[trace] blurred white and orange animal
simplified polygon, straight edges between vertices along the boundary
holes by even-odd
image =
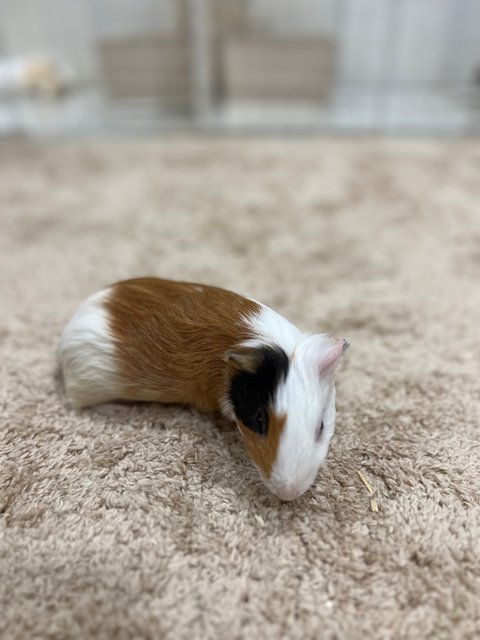
[[[0,58],[0,94],[6,94],[19,95],[27,93],[32,93],[51,98],[56,98],[66,91],[73,82],[73,71],[64,63],[60,63],[47,56],[39,55],[21,56]]]

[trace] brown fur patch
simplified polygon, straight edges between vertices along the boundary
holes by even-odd
[[[114,336],[122,385],[122,399],[190,404],[201,410],[216,411],[226,392],[229,375],[224,359],[225,350],[252,336],[244,319],[259,310],[259,305],[232,292],[210,286],[152,278],[139,278],[114,284],[106,306],[109,313],[111,330]]]
[[[276,458],[280,439],[286,420],[286,415],[277,416],[271,409],[268,410],[269,424],[268,431],[266,436],[260,436],[240,423],[239,426],[244,439],[247,450],[250,456],[259,468],[267,480],[270,477],[271,471]]]

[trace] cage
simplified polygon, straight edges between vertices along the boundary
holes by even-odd
[[[41,134],[98,131],[150,131],[190,128],[215,131],[397,132],[473,134],[478,132],[480,75],[480,5],[472,0],[371,0],[299,0],[294,3],[283,0],[81,0],[68,4],[58,0],[5,0],[0,8],[0,130],[5,133],[20,131]]]

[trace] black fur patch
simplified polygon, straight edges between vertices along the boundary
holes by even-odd
[[[244,425],[260,435],[266,435],[268,431],[268,418],[267,409],[272,400],[278,384],[286,378],[289,367],[289,360],[284,350],[279,347],[270,347],[266,346],[255,349],[258,360],[258,364],[254,373],[242,371],[235,374],[230,382],[229,397],[237,417]]]

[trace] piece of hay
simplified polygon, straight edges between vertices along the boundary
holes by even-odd
[[[367,479],[361,471],[357,470],[357,474],[371,496],[375,496],[373,488]],[[375,497],[372,497],[370,501],[370,507],[372,512],[378,513],[379,510],[377,501],[376,501]]]
[[[357,474],[367,489],[370,494],[370,495],[374,495],[374,492],[372,487],[366,478],[362,473],[361,471],[357,470]]]

